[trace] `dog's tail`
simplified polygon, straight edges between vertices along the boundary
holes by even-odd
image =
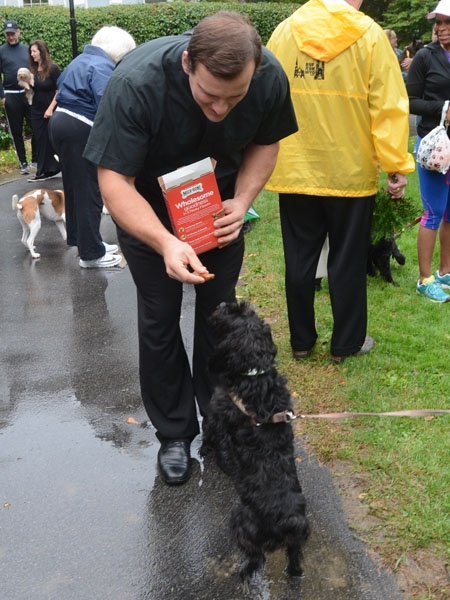
[[[12,208],[14,211],[21,210],[22,206],[19,203],[19,198],[17,194],[14,194],[12,197]]]

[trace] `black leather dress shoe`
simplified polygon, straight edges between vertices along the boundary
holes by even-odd
[[[182,440],[166,440],[161,443],[161,447],[158,453],[158,464],[160,475],[165,482],[170,485],[182,484],[188,480],[191,474],[190,443]]]

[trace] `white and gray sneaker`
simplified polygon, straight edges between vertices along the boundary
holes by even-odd
[[[85,268],[104,268],[115,267],[123,260],[121,255],[112,254],[107,252],[105,255],[97,259],[89,260],[84,260],[80,259],[79,262],[80,267]]]
[[[102,242],[105,248],[105,251],[108,253],[114,253],[118,251],[119,249],[118,245],[114,244],[109,244],[103,241],[104,242]]]

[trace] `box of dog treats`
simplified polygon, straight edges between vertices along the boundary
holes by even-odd
[[[196,252],[200,254],[218,246],[217,239],[214,235],[214,220],[221,216],[222,204],[214,172],[215,162],[212,158],[207,158],[191,164],[159,177],[158,181],[163,192],[173,229],[174,234],[181,240],[190,244]]]

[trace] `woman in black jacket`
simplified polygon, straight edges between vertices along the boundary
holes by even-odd
[[[419,226],[417,247],[420,277],[416,287],[417,292],[436,302],[450,302],[450,296],[443,289],[450,289],[450,197],[449,174],[442,174],[436,171],[428,171],[417,164],[421,197],[424,210]],[[433,12],[427,15],[428,19],[435,19],[435,30],[437,41],[431,43],[417,53],[410,67],[406,84],[410,102],[410,113],[421,117],[417,127],[418,135],[416,152],[421,139],[439,124],[445,102],[450,99],[450,0],[442,0]],[[440,256],[439,269],[432,275],[432,261],[438,230],[440,239]],[[446,118],[450,120],[450,109]]]
[[[34,93],[30,113],[32,126],[35,142],[37,146],[37,169],[36,176],[27,180],[31,182],[39,182],[56,176],[60,171],[59,163],[55,158],[53,149],[48,134],[48,124],[56,104],[55,96],[57,89],[57,80],[61,72],[59,67],[51,58],[47,44],[42,40],[35,40],[29,45],[30,69],[34,76]]]

